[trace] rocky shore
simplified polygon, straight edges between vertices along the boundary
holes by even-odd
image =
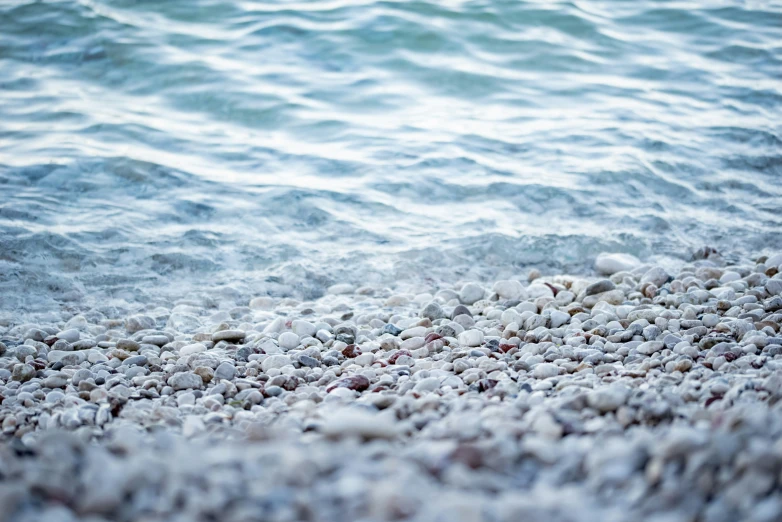
[[[110,306],[54,313],[44,322],[19,324],[6,317],[0,325],[0,521],[349,521],[579,521],[732,522],[739,520],[774,522],[782,518],[782,254],[761,257],[751,264],[730,267],[708,251],[674,274],[621,253],[598,256],[592,277],[531,273],[491,284],[461,281],[450,286],[401,292],[381,287],[334,285],[317,301],[261,296],[246,302],[181,300],[167,308],[127,309]]]

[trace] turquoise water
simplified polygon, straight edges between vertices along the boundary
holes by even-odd
[[[609,249],[672,262],[707,244],[734,260],[782,248],[782,2],[575,1],[314,1],[310,2],[126,1],[93,0],[30,2],[5,0],[0,7],[0,304],[5,310],[44,309],[54,304],[111,299],[143,302],[209,292],[221,297],[262,292],[314,298],[335,281],[387,284],[523,274],[533,265],[547,272],[588,270],[596,253]]]

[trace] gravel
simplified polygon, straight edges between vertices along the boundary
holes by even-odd
[[[267,295],[236,303],[225,297],[128,310],[109,307],[55,311],[39,322],[0,322],[0,521],[273,520],[279,521],[410,520],[537,520],[774,521],[782,519],[782,293],[781,256],[776,254],[750,265],[727,266],[706,258],[676,269],[644,263],[626,254],[606,253],[597,257],[595,277],[531,274],[497,282],[399,290],[334,284],[324,296],[309,302]]]

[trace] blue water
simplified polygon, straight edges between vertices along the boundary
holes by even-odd
[[[738,261],[782,248],[782,3],[775,1],[371,1],[233,2],[194,0],[81,0],[34,2],[0,1],[0,309],[31,310],[111,299],[144,302],[209,292],[221,298],[256,293],[316,297],[333,282],[399,284],[523,274],[534,265],[545,272],[587,271],[599,251],[626,251],[646,259],[683,260],[705,244]]]

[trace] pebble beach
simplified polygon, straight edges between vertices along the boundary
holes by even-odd
[[[782,3],[778,0],[679,2],[659,0],[2,0],[0,15],[0,522],[782,522],[782,226]]]
[[[729,265],[715,252],[705,249],[674,273],[626,254],[601,253],[589,275],[543,275],[537,270],[493,283],[468,281],[400,292],[386,287],[336,284],[315,301],[259,296],[243,302],[182,300],[165,307],[126,309],[109,306],[51,312],[45,321],[18,324],[6,315],[0,324],[0,518],[3,522],[134,521],[465,521],[576,520],[682,522],[779,521],[782,512],[782,254],[763,255],[745,264]]]

